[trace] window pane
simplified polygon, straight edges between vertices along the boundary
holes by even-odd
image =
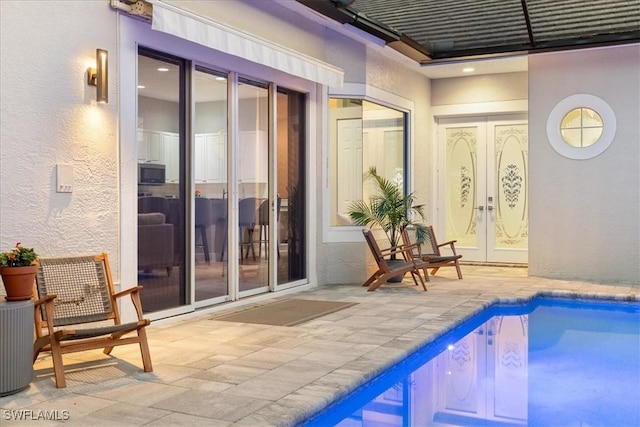
[[[404,164],[406,140],[405,113],[366,100],[348,99],[330,99],[330,133],[331,137],[329,162],[330,174],[331,213],[330,218],[330,226],[352,225],[347,212],[350,206],[355,200],[367,200],[374,190],[373,182],[364,181],[364,175],[373,165],[380,175],[396,183],[403,189],[405,172]]]
[[[582,147],[581,134],[581,129],[565,129],[561,130],[562,137],[568,144],[574,147]]]

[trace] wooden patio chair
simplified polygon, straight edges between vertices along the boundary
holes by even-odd
[[[402,234],[403,244],[408,245],[413,245],[410,253],[413,258],[421,260],[427,263],[433,276],[441,267],[455,267],[459,279],[463,278],[459,262],[463,255],[457,254],[455,246],[456,240],[452,240],[438,244],[432,225],[425,226],[427,238],[424,242],[416,246],[415,231],[409,228],[405,229]],[[443,255],[439,248],[449,246],[452,255]],[[430,281],[427,274],[427,281]]]
[[[34,344],[33,361],[35,362],[40,352],[49,351],[52,355],[56,387],[61,388],[66,386],[62,354],[100,348],[104,348],[104,353],[108,355],[116,345],[139,344],[145,372],[152,372],[152,365],[145,328],[151,322],[143,317],[139,292],[143,288],[139,286],[115,293],[107,254],[103,253],[95,255],[60,258],[40,258],[36,277],[35,314],[36,337]],[[130,295],[137,314],[137,321],[122,324],[118,308],[118,298]],[[136,332],[134,336],[124,336]]]
[[[370,230],[362,230],[366,241],[377,264],[378,270],[372,274],[362,286],[368,286],[368,291],[374,291],[389,279],[410,272],[417,287],[419,281],[425,291],[427,291],[426,285],[420,274],[420,269],[423,269],[426,275],[426,263],[418,259],[413,259],[407,256],[407,252],[412,250],[416,245],[411,246],[405,245],[383,249],[380,248],[376,240]],[[386,257],[395,254],[402,258],[396,262],[392,263]]]

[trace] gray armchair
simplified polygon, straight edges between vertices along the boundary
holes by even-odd
[[[166,268],[167,275],[171,275],[174,255],[174,228],[173,224],[165,223],[165,214],[158,212],[142,213],[138,214],[138,270],[150,270],[156,268]]]

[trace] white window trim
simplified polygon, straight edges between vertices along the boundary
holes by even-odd
[[[552,110],[547,121],[546,131],[549,142],[555,151],[566,158],[578,160],[583,160],[590,159],[597,156],[603,152],[611,145],[616,133],[617,124],[615,115],[612,108],[602,99],[593,95],[587,94],[575,94],[561,100]],[[561,135],[561,123],[566,114],[575,109],[582,108],[590,108],[599,114],[603,121],[603,132],[599,139],[592,145],[585,147],[575,147],[568,144]]]
[[[364,240],[361,230],[366,227],[358,226],[331,226],[330,217],[329,160],[330,135],[328,122],[329,118],[329,98],[333,97],[362,99],[400,111],[407,114],[408,121],[407,136],[407,155],[409,159],[408,165],[410,178],[407,184],[407,191],[411,192],[413,187],[412,183],[413,167],[411,163],[413,158],[413,120],[414,102],[400,96],[366,84],[350,83],[345,83],[342,88],[331,88],[329,93],[325,92],[322,100],[324,137],[323,142],[323,154],[322,199],[323,203],[322,216],[323,243],[343,243],[360,242]]]

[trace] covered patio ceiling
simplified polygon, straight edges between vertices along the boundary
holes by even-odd
[[[640,0],[396,0],[296,0],[311,9],[343,24],[356,27],[383,40],[386,44],[423,65],[478,58],[495,57],[544,51],[592,47],[640,41]]]

